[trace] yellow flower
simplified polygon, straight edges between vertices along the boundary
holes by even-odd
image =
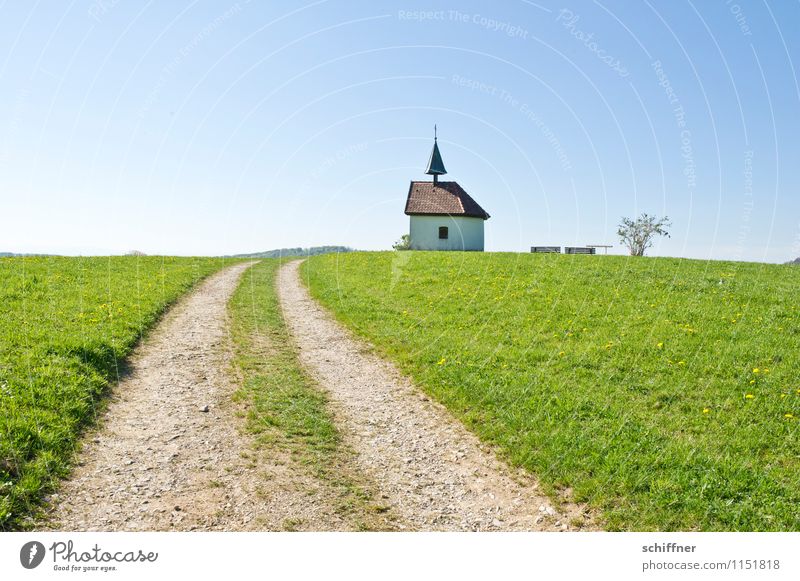
[[[750,379],[749,384],[753,385],[751,384],[755,384],[755,380],[751,380]]]
[[[755,369],[754,367],[752,371],[754,374],[758,374],[760,371],[760,370],[757,366]]]
[[[748,394],[750,393],[746,394],[745,398],[748,399],[753,399],[755,396],[752,394]]]
[[[437,365],[444,365],[446,361],[446,359],[447,358],[443,357],[438,361]]]
[[[565,354],[565,352],[563,351],[561,351],[557,354],[560,356],[564,356]]]
[[[703,413],[706,414],[710,413],[710,408],[707,408],[707,407],[703,409]]]
[[[659,342],[657,345],[657,348],[662,349],[664,344],[663,342]]]
[[[793,414],[789,413],[786,413],[784,417],[790,419],[794,417]]]

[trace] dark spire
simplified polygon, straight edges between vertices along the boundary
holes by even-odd
[[[435,136],[434,139],[434,145],[427,165],[426,174],[434,176],[434,183],[437,183],[438,179],[438,175],[442,175],[447,173],[438,147],[437,129],[435,124],[434,129]]]

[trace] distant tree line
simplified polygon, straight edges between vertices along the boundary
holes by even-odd
[[[225,258],[273,258],[303,256],[311,256],[330,253],[340,253],[353,252],[355,249],[345,246],[317,246],[319,247],[301,248],[302,247],[276,249],[265,251],[246,254],[240,254],[229,256]]]
[[[21,257],[41,257],[58,256],[56,255],[49,254],[31,253],[22,253],[4,252],[0,252],[0,258]]]

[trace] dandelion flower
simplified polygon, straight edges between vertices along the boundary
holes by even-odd
[[[706,414],[710,413],[710,408],[707,408],[707,407],[703,409],[703,413]]]
[[[754,367],[752,371],[754,375],[760,373],[760,370],[757,366],[755,369]]]
[[[664,344],[663,342],[659,342],[657,345],[657,348],[662,349]]]
[[[755,396],[753,394],[749,394],[749,393],[745,395],[746,400],[747,399],[753,399]]]
[[[444,365],[446,361],[446,359],[447,358],[443,357],[438,361],[437,365]]]
[[[789,413],[787,413],[783,416],[786,418],[790,419],[794,417],[793,414]]]

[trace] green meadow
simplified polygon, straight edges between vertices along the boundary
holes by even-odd
[[[0,446],[0,531],[30,527],[43,494],[53,490],[58,478],[66,475],[81,429],[95,420],[103,404],[102,397],[110,383],[124,373],[123,359],[169,304],[201,279],[225,264],[219,259],[144,257],[82,258],[46,257],[0,258]]]
[[[681,530],[762,531],[800,530],[800,303],[800,268],[777,265],[653,258],[475,253],[382,252],[318,256],[307,260],[302,269],[313,295],[354,331],[367,339],[513,464],[530,469],[553,496],[587,503],[599,513],[602,526],[612,530]]]

